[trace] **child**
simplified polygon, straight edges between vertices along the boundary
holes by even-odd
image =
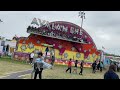
[[[75,71],[77,75],[77,68],[78,60],[75,61],[75,66],[73,67],[75,67],[73,71],[74,72]]]

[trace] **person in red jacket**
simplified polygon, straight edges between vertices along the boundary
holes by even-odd
[[[71,74],[71,68],[72,64],[71,57],[68,63],[68,70],[67,68],[66,73],[69,69]]]

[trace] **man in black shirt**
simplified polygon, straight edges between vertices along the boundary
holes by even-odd
[[[80,71],[79,75],[82,75],[83,71],[83,66],[84,62],[83,59],[80,65],[80,67],[81,71]]]
[[[96,72],[96,68],[97,64],[96,61],[92,64],[93,72],[94,74]]]

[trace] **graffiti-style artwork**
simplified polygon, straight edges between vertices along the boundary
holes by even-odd
[[[66,53],[64,53],[64,58],[67,58],[68,56],[68,54]]]
[[[25,44],[26,43],[24,39],[23,44]]]
[[[81,54],[80,56],[80,53],[77,53],[76,56],[78,58],[80,58]]]
[[[90,60],[90,56],[89,57],[88,55],[87,60]]]
[[[87,38],[86,34],[85,37],[86,38]]]
[[[22,45],[21,48],[22,51],[25,51],[27,49],[26,45]]]
[[[39,27],[39,25],[36,18],[34,18],[32,22],[31,23],[31,24],[38,25]]]
[[[66,62],[66,60],[69,60],[71,58],[75,60],[88,60],[88,62],[89,64],[94,62],[99,55],[100,57],[100,55],[94,42],[92,39],[92,37],[83,29],[79,26],[72,23],[63,21],[59,21],[51,22],[46,25],[39,25],[41,27],[38,27],[38,26],[39,22],[36,22],[40,20],[37,20],[35,17],[34,20],[32,22],[33,26],[35,24],[36,27],[30,26],[28,26],[27,31],[27,32],[31,34],[29,36],[25,38],[26,37],[21,38],[18,42],[18,51],[24,53],[29,53],[33,51],[38,52],[40,48],[40,50],[44,53],[45,53],[46,46],[44,45],[51,46],[52,46],[52,49],[54,49],[55,58],[59,60],[56,61],[58,64]],[[50,53],[52,56],[51,50],[50,48]],[[63,59],[59,61],[60,58],[62,58]],[[24,54],[19,54],[22,55]],[[24,59],[26,58],[21,58]]]
[[[61,49],[62,47],[62,45],[57,46]]]
[[[38,35],[35,35],[36,39]]]
[[[81,48],[79,48],[79,51],[81,51]]]
[[[40,44],[40,40],[37,40],[37,44]]]
[[[37,53],[39,52],[39,49],[35,49],[34,52]]]
[[[28,44],[28,48],[30,49],[34,48],[34,44],[32,44],[32,42]]]
[[[93,59],[95,57],[95,53],[93,53],[92,55]]]
[[[74,51],[75,51],[75,47],[72,47],[71,50]]]
[[[89,49],[89,52],[91,52],[91,49]]]

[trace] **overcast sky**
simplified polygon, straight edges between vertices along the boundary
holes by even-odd
[[[102,49],[102,45],[105,49],[105,51],[111,53],[120,55],[120,11],[85,11],[86,15],[86,19],[84,20],[83,27],[93,39],[98,49]],[[0,11],[0,18],[3,22],[4,23],[0,23],[0,36],[3,36],[9,39],[11,39],[15,34],[19,36],[19,37],[22,36],[27,37],[29,34],[25,31],[28,29],[26,29],[30,24],[34,17],[49,21],[66,21],[74,23],[80,26],[81,24],[81,18],[77,16],[79,11]]]

